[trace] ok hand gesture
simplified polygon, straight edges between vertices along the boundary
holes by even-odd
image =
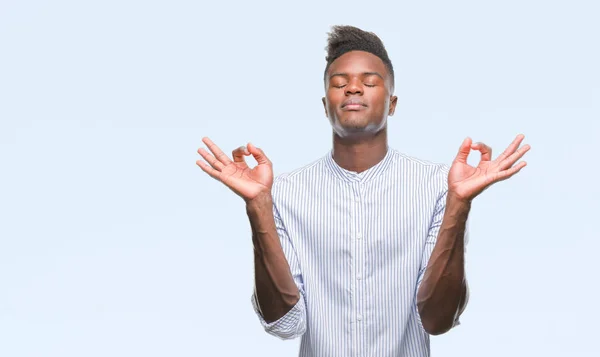
[[[491,185],[497,182],[510,178],[526,166],[526,162],[522,161],[515,165],[516,162],[530,149],[530,145],[525,145],[519,148],[524,136],[519,134],[503,153],[494,160],[492,160],[492,151],[490,147],[482,143],[472,144],[470,137],[464,140],[454,161],[450,169],[448,179],[449,193],[464,201],[470,201]],[[481,151],[481,159],[478,165],[474,167],[467,164],[467,158],[471,150]]]
[[[263,151],[252,144],[248,143],[247,147],[242,146],[232,151],[232,155],[233,161],[216,145],[208,138],[204,137],[202,141],[204,142],[212,153],[212,155],[202,148],[198,149],[198,153],[203,157],[206,162],[197,159],[197,164],[202,170],[215,179],[223,183],[247,202],[255,198],[262,193],[270,193],[273,181],[273,175],[272,164]],[[256,167],[250,168],[245,161],[244,156],[253,155],[258,164]]]

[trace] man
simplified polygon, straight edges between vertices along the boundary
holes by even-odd
[[[509,178],[525,166],[525,162],[516,163],[529,149],[528,145],[520,146],[524,136],[519,135],[499,157],[493,160],[491,150],[487,145],[464,140],[450,168],[406,156],[387,145],[387,116],[393,115],[397,102],[394,91],[394,71],[384,46],[376,35],[351,26],[335,26],[329,34],[324,81],[326,96],[322,99],[325,111],[333,129],[333,149],[322,158],[306,166],[273,179],[272,164],[263,151],[252,144],[234,150],[230,159],[208,138],[202,139],[212,153],[199,148],[203,160],[196,162],[207,174],[223,183],[244,199],[252,231],[255,262],[255,291],[252,297],[253,306],[266,331],[283,339],[302,337],[299,356],[429,356],[429,335],[443,334],[457,324],[469,297],[464,265],[466,223],[472,200],[491,184]],[[467,157],[471,150],[480,151],[481,159],[477,167],[468,166]],[[253,155],[259,165],[253,168],[247,167],[243,156]]]

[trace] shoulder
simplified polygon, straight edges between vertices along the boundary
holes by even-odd
[[[272,189],[273,197],[276,198],[286,194],[288,195],[292,192],[301,191],[313,183],[316,178],[324,174],[325,166],[325,158],[324,156],[307,164],[291,171],[282,173],[275,176]]]
[[[447,183],[449,170],[450,169],[449,165],[443,163],[430,161],[403,153],[395,149],[392,149],[394,153],[395,169],[395,174],[400,175],[401,178],[408,179],[416,183],[420,183],[425,184],[430,187],[433,186],[437,187],[441,191],[446,191],[448,187]]]

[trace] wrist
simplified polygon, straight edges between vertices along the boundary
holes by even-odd
[[[465,209],[468,211],[470,208],[472,203],[472,199],[465,198],[458,195],[453,191],[449,190],[447,194],[446,203],[446,209],[448,209],[448,207],[455,207],[461,209]]]
[[[246,209],[248,213],[253,213],[260,212],[266,210],[272,210],[273,203],[272,196],[270,191],[265,191],[260,193],[252,199],[246,200]]]

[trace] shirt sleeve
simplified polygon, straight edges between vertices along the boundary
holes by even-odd
[[[417,281],[417,286],[415,292],[415,298],[421,285],[426,268],[437,240],[445,211],[446,205],[447,189],[438,199],[426,241],[424,250],[422,254],[421,264]],[[466,254],[466,249],[469,239],[469,231],[468,227],[469,223],[468,218],[465,224],[464,242],[465,252]],[[460,325],[460,320],[458,315],[453,324],[453,327]],[[469,290],[467,285],[466,299],[468,300],[469,294]],[[417,310],[418,321],[421,325],[420,317]]]
[[[291,273],[299,290],[300,298],[294,307],[278,320],[271,322],[266,322],[260,308],[255,289],[253,293],[251,301],[254,310],[262,326],[266,332],[283,340],[293,339],[302,336],[306,330],[306,323],[307,317],[305,295],[301,270],[296,250],[274,205],[274,215],[277,231],[285,257],[290,267]]]

